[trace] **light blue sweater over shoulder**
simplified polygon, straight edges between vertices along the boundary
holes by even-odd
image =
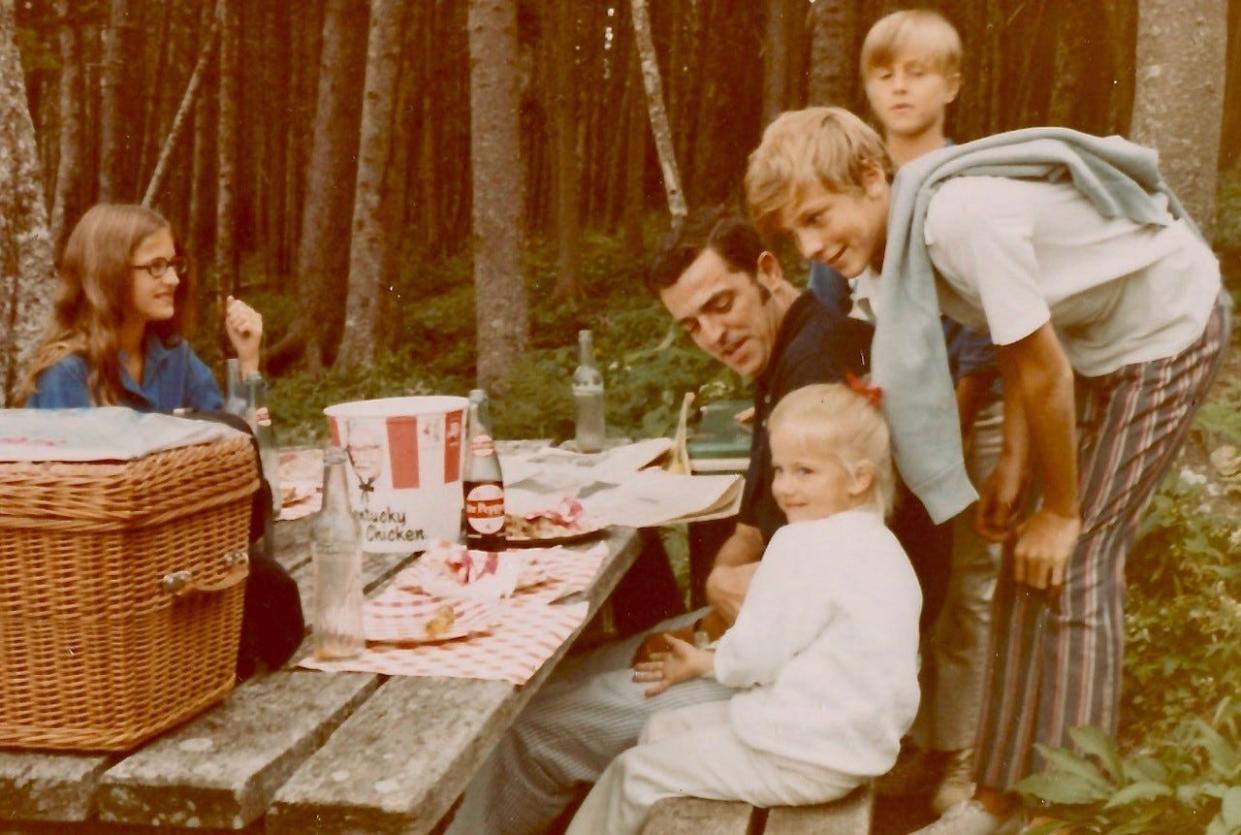
[[[885,252],[878,293],[881,315],[873,339],[872,378],[884,391],[884,411],[891,427],[896,464],[906,484],[920,498],[937,524],[958,514],[978,497],[965,471],[955,401],[940,321],[933,266],[926,248],[923,227],[929,203],[940,183],[955,176],[990,176],[1072,182],[1104,217],[1125,217],[1142,224],[1168,225],[1179,217],[1193,225],[1159,173],[1156,152],[1116,136],[1098,137],[1063,128],[1027,128],[937,150],[901,166],[892,185]]]

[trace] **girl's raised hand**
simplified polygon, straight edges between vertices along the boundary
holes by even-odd
[[[651,653],[651,660],[634,664],[633,682],[652,682],[645,692],[648,697],[658,695],[674,684],[708,674],[713,671],[714,651],[701,649],[671,634],[665,634],[665,639],[671,649],[667,652]]]
[[[241,373],[245,375],[259,371],[259,356],[262,333],[262,317],[258,312],[241,300],[229,296],[226,303],[225,316],[225,326],[226,332],[238,356]]]

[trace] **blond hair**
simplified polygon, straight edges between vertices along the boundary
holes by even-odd
[[[794,390],[780,400],[768,418],[768,433],[773,436],[776,432],[790,432],[798,444],[809,450],[835,455],[851,473],[861,461],[868,461],[875,467],[870,493],[864,504],[887,515],[891,513],[894,499],[895,483],[889,429],[878,407],[865,396],[842,384],[814,384]]]
[[[910,9],[892,13],[880,19],[869,30],[863,43],[860,62],[861,75],[864,81],[877,69],[891,67],[899,54],[926,57],[931,68],[949,80],[959,76],[962,57],[962,47],[960,37],[955,27],[940,13],[927,9]]]
[[[750,154],[744,184],[748,211],[761,233],[768,234],[787,228],[810,187],[817,186],[831,192],[858,192],[864,188],[864,175],[869,164],[877,164],[889,179],[894,169],[884,143],[873,129],[851,112],[839,107],[813,107],[782,113],[765,129],[759,147]]]

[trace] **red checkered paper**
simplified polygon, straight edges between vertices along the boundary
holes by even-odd
[[[415,595],[390,586],[384,593],[365,603],[363,612],[365,637],[370,641],[403,642],[423,642],[448,640],[487,631],[498,623],[501,615],[494,603],[479,600],[459,599],[446,600],[424,595]],[[444,617],[443,609],[452,610],[451,622]]]
[[[534,600],[515,598],[501,603],[501,623],[489,633],[474,635],[466,639],[413,645],[371,644],[355,658],[327,661],[309,657],[301,661],[299,666],[330,672],[358,671],[389,675],[426,676],[503,680],[520,686],[529,680],[586,619],[589,605],[585,602],[553,605]]]
[[[353,671],[398,675],[505,680],[518,685],[526,683],[586,619],[588,603],[554,604],[556,600],[589,588],[607,553],[607,545],[600,543],[582,552],[563,547],[523,550],[524,558],[536,560],[544,581],[516,591],[512,597],[494,601],[440,598],[417,590],[415,565],[402,571],[384,592],[368,602],[364,611],[366,635],[370,642],[362,654],[353,658],[327,661],[308,656],[298,666],[325,671]],[[451,641],[447,633],[433,642],[415,643],[411,641],[426,641],[426,621],[446,603],[454,608],[454,633],[459,625],[467,633]]]
[[[537,560],[547,578],[546,582],[516,591],[515,599],[534,600],[552,602],[589,588],[608,552],[606,544],[598,543],[584,551],[572,550],[562,546],[543,549],[524,549]]]
[[[516,562],[520,565],[519,576],[514,590],[505,595],[517,599],[539,600],[552,602],[589,588],[607,554],[606,544],[599,543],[584,551],[571,550],[562,546],[539,549],[508,550],[497,554],[501,563]],[[393,587],[447,598],[466,597],[487,598],[486,594],[472,595],[469,585],[462,584],[459,593],[449,585],[457,581],[446,578],[441,566],[434,564],[440,553],[429,549],[411,565],[397,574],[392,583]]]

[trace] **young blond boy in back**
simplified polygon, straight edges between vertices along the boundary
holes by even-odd
[[[937,520],[956,515],[977,497],[966,476],[938,310],[991,335],[1004,381],[1003,450],[981,493],[974,523],[981,534],[1007,544],[995,596],[986,690],[978,735],[975,796],[950,809],[923,833],[979,835],[1013,831],[1022,824],[1015,784],[1044,765],[1035,745],[1067,747],[1071,728],[1089,724],[1116,731],[1124,636],[1124,565],[1143,512],[1189,430],[1193,416],[1220,367],[1228,339],[1228,306],[1215,257],[1160,176],[1155,152],[1116,137],[1100,138],[1061,128],[1031,128],[931,152],[905,165],[893,182],[889,157],[877,135],[855,116],[836,107],[785,113],[770,125],[748,163],[746,201],[760,228],[790,231],[804,255],[822,260],[851,278],[870,265],[882,271],[876,287],[881,308],[873,345],[873,376],[882,387],[901,475]],[[1032,476],[1038,502],[1024,502],[1021,487]]]
[[[964,512],[952,522],[951,570],[938,587],[944,602],[924,644],[923,701],[911,735],[914,745],[905,748],[894,771],[878,783],[880,793],[911,794],[930,787],[932,780],[941,775],[930,804],[937,814],[973,795],[973,747],[984,682],[991,602],[999,565],[999,547],[977,536]],[[962,50],[958,31],[942,15],[930,10],[905,10],[886,15],[871,27],[862,46],[860,69],[867,98],[893,162],[897,167],[949,143],[945,135],[946,110],[959,93]],[[992,469],[1000,450],[1000,405],[995,383],[998,373],[994,348],[987,337],[944,317],[943,325],[971,480],[979,486]],[[840,296],[850,292],[842,277],[817,261],[812,268],[811,288],[821,295]],[[853,293],[857,311],[872,322],[875,317],[873,272],[858,278]],[[935,606],[935,593],[928,590],[928,608]]]

